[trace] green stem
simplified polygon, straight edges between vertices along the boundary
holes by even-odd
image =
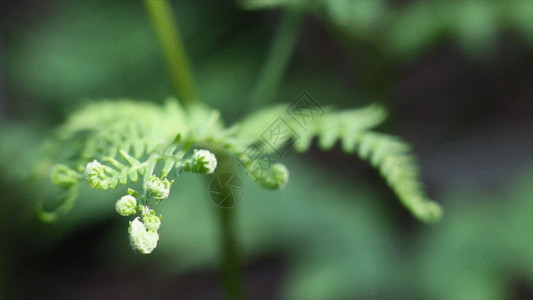
[[[220,248],[222,267],[222,278],[227,299],[235,300],[244,299],[242,287],[242,275],[241,275],[239,254],[237,246],[237,239],[235,219],[236,207],[230,208],[216,207],[220,233]],[[227,173],[236,173],[232,165],[232,161],[230,157],[221,153],[217,153],[218,163],[216,174]],[[228,185],[222,188],[222,193],[218,198],[224,199],[233,193]]]
[[[292,7],[285,10],[280,26],[277,31],[271,46],[263,69],[249,103],[249,111],[252,111],[267,103],[271,102],[278,92],[282,77],[288,63],[296,41],[298,31],[302,22],[304,11],[301,7]]]
[[[218,208],[218,215],[221,228],[221,234],[222,272],[223,272],[222,276],[227,299],[243,299],[242,285],[241,282],[242,280],[240,271],[240,264],[236,242],[234,218],[234,208]]]
[[[157,32],[173,83],[177,93],[182,99],[184,104],[188,105],[197,100],[197,94],[191,73],[187,61],[184,47],[172,16],[170,7],[166,0],[144,0],[145,5],[151,19],[153,26]],[[234,210],[225,208],[217,208],[218,218],[220,226],[222,274],[226,295],[228,299],[243,299],[239,257],[236,242]],[[217,173],[224,172],[230,172],[234,173],[231,162],[231,158],[220,153],[217,155],[219,167],[217,169]],[[228,186],[228,190],[224,189],[222,197],[231,193]]]
[[[145,6],[160,42],[163,53],[165,57],[174,89],[181,101],[187,106],[197,100],[197,95],[196,88],[188,62],[186,52],[181,38],[173,17],[171,8],[166,0],[144,0]]]

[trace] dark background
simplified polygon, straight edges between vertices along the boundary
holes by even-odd
[[[247,294],[252,299],[533,299],[533,1],[368,1],[330,0],[310,3],[276,101],[289,104],[301,91],[307,91],[318,103],[343,108],[359,107],[375,102],[385,105],[391,114],[379,130],[399,135],[412,144],[430,197],[442,205],[445,213],[441,223],[430,226],[417,222],[399,203],[377,172],[358,158],[343,154],[340,147],[324,154],[316,145],[305,155],[289,154],[282,159],[291,171],[291,181],[284,191],[267,192],[245,179],[245,197],[237,207],[239,232]],[[129,248],[125,220],[114,214],[113,205],[120,192],[110,195],[85,189],[70,215],[52,225],[39,223],[33,211],[37,200],[52,194],[31,183],[31,176],[41,156],[41,145],[72,111],[91,100],[129,98],[160,103],[173,94],[160,51],[142,4],[135,1],[5,1],[0,4],[0,288],[0,298],[141,298],[216,299],[223,297],[218,273],[216,229],[213,206],[206,197],[206,187],[200,178],[180,178],[173,188],[174,197],[161,204],[164,217],[158,249],[150,256],[135,255]],[[246,11],[242,2],[214,1],[173,1],[174,12],[188,52],[203,101],[220,110],[228,125],[239,119],[255,85],[283,8],[276,5]]]

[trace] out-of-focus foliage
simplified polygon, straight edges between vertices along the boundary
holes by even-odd
[[[474,187],[464,187],[446,192],[446,209],[450,211],[450,218],[445,220],[442,227],[424,233],[416,244],[417,248],[412,258],[416,258],[416,266],[420,274],[435,274],[431,276],[419,276],[424,298],[439,294],[441,299],[509,299],[513,292],[516,278],[523,278],[530,285],[533,281],[533,192],[533,170],[530,169],[519,177],[510,179],[505,191],[494,193]],[[470,199],[483,199],[482,205]]]
[[[378,43],[383,50],[392,56],[406,57],[415,56],[423,52],[442,37],[447,36],[457,39],[466,53],[475,58],[493,50],[500,35],[507,30],[514,30],[531,44],[533,43],[533,2],[528,0],[495,1],[491,0],[439,1],[408,1],[404,4],[394,6],[391,1],[379,0],[370,1],[352,0],[286,0],[272,1],[242,0],[243,6],[250,9],[287,7],[294,7],[311,10],[353,37]]]
[[[10,91],[24,102],[10,103],[12,111],[58,123],[62,121],[68,112],[89,99],[115,98],[128,97],[138,99],[166,99],[172,92],[157,42],[141,2],[122,4],[103,1],[76,1],[53,3],[46,2],[42,4],[49,13],[46,19],[36,17],[29,22],[17,23],[6,35],[5,64],[6,76]],[[257,52],[262,46],[254,44],[244,49],[239,43],[260,40],[250,33],[253,28],[235,32],[238,27],[239,15],[234,12],[228,18],[227,11],[235,8],[232,3],[225,1],[203,1],[193,4],[181,2],[174,5],[177,19],[195,70],[198,84],[202,86],[201,95],[206,103],[215,103],[229,117],[235,117],[227,103],[235,102],[244,104],[260,58]],[[232,40],[221,42],[224,36],[231,36]],[[53,115],[41,114],[45,110],[52,111]]]

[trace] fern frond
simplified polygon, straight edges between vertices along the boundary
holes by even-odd
[[[310,107],[293,103],[290,107],[277,106],[259,112],[228,129],[224,128],[218,111],[199,105],[192,105],[184,109],[175,101],[167,101],[165,106],[127,101],[95,103],[72,115],[66,124],[60,128],[56,142],[49,149],[58,149],[57,158],[61,163],[54,166],[50,175],[53,183],[62,189],[62,200],[54,211],[45,211],[42,202],[37,203],[37,214],[43,222],[53,222],[72,208],[77,198],[80,185],[84,181],[94,188],[106,190],[137,181],[142,177],[143,183],[141,192],[131,189],[115,203],[115,209],[120,216],[136,216],[131,222],[128,230],[132,247],[143,254],[151,253],[158,244],[161,219],[151,207],[169,196],[174,179],[168,179],[170,175],[180,176],[181,172],[192,172],[212,175],[217,167],[217,155],[235,155],[255,182],[268,189],[280,189],[288,183],[289,170],[270,156],[276,154],[281,155],[292,146],[298,151],[304,151],[309,148],[314,137],[318,137],[318,146],[324,150],[331,149],[340,139],[343,151],[356,154],[377,168],[403,204],[419,219],[429,222],[437,220],[441,214],[440,207],[426,198],[418,178],[418,168],[407,144],[396,137],[369,131],[384,120],[386,114],[383,108],[373,105],[366,108],[342,111],[336,111],[331,108]],[[190,157],[185,157],[193,146],[210,149],[195,149]]]
[[[403,204],[418,218],[425,221],[436,221],[441,215],[440,207],[426,198],[418,177],[418,168],[407,144],[395,137],[370,131],[385,119],[386,113],[382,107],[374,105],[361,109],[337,111],[330,107],[320,109],[320,117],[309,114],[291,114],[285,105],[279,105],[258,112],[225,130],[218,112],[205,106],[193,105],[185,109],[175,101],[167,101],[166,106],[128,101],[91,103],[86,108],[71,116],[66,124],[59,129],[57,149],[68,149],[62,165],[56,167],[52,175],[54,183],[64,189],[66,195],[56,211],[50,213],[42,211],[39,215],[46,220],[51,220],[67,211],[73,205],[81,178],[85,178],[92,187],[103,189],[112,189],[129,182],[136,182],[142,175],[144,190],[157,191],[157,201],[167,197],[171,182],[165,178],[173,171],[192,171],[211,174],[216,166],[216,158],[207,151],[198,151],[189,159],[183,158],[191,147],[202,147],[237,157],[254,181],[266,188],[275,189],[283,187],[288,181],[288,170],[271,156],[280,153],[266,138],[282,126],[284,142],[301,152],[309,148],[314,137],[318,137],[318,146],[324,150],[330,150],[339,140],[345,153],[354,153],[377,168]],[[249,150],[256,151],[251,157]]]
[[[44,209],[42,199],[37,202],[37,208],[36,206],[37,216],[44,222],[48,223],[55,222],[60,217],[68,212],[72,208],[79,193],[79,184],[83,176],[79,173],[65,165],[58,164],[51,171],[51,178],[53,183],[61,188],[62,192],[60,196],[60,203],[54,211],[49,212]]]
[[[339,140],[344,152],[357,154],[361,159],[369,161],[372,166],[377,168],[398,197],[403,205],[422,221],[431,222],[438,220],[442,213],[440,207],[426,197],[418,177],[419,173],[414,156],[410,154],[410,148],[408,144],[393,136],[374,132],[370,130],[383,122],[387,114],[381,106],[371,105],[365,108],[340,111],[335,111],[331,108],[324,108],[325,114],[320,117],[306,119],[306,126],[302,128],[301,123],[289,116],[284,115],[286,106],[276,106],[257,113],[234,127],[234,143],[241,147],[235,147],[251,176],[257,181],[261,183],[257,178],[269,178],[253,172],[252,164],[241,157],[249,145],[253,145],[265,153],[272,153],[276,150],[266,144],[261,137],[269,126],[280,116],[284,116],[283,121],[287,128],[293,128],[293,130],[287,130],[287,138],[292,138],[294,149],[299,152],[307,151],[314,137],[318,138],[318,146],[323,150],[330,150]]]
[[[181,107],[176,100],[168,100],[164,106],[148,103],[126,100],[93,102],[70,116],[66,123],[58,130],[57,139],[52,143],[58,151],[55,155],[63,164],[56,165],[52,173],[52,182],[69,192],[53,213],[44,211],[42,203],[38,207],[38,214],[44,221],[52,221],[69,210],[77,197],[77,188],[83,176],[92,187],[106,190],[138,180],[140,176],[144,176],[144,183],[157,170],[162,178],[168,176],[174,168],[182,168],[187,162],[182,159],[193,143],[199,143],[212,140],[223,132],[218,112],[202,106],[192,106],[187,109]]]
[[[80,171],[84,169],[87,162],[105,157],[116,157],[120,149],[131,154],[136,158],[140,158],[145,154],[167,145],[178,133],[186,134],[188,130],[186,112],[176,101],[168,100],[163,107],[152,103],[135,102],[127,100],[119,100],[117,101],[102,101],[91,103],[79,111],[71,115],[67,121],[58,131],[58,144],[63,144],[75,141],[84,146],[71,160],[77,160],[76,168]]]
[[[371,105],[365,108],[346,110],[338,112],[330,112],[319,118],[314,119],[308,126],[308,130],[304,130],[295,141],[295,149],[298,151],[304,151],[309,148],[311,142],[314,136],[319,136],[319,147],[323,150],[329,150],[335,145],[336,141],[340,138],[342,142],[342,147],[345,152],[352,152],[356,145],[356,137],[358,132],[362,132],[381,124],[386,117],[386,112],[383,107],[376,105]]]
[[[416,217],[425,222],[433,222],[438,220],[442,213],[440,207],[426,197],[419,179],[419,171],[413,155],[409,153],[410,149],[409,145],[398,138],[390,135],[382,134],[367,130],[384,121],[385,113],[378,108],[372,106],[362,110],[334,113],[317,119],[308,135],[307,140],[302,139],[305,143],[296,140],[295,144],[298,151],[305,151],[309,146],[309,138],[313,135],[318,136],[318,146],[324,150],[332,148],[337,141],[341,141],[343,150],[348,153],[356,153],[361,159],[369,161],[372,166],[378,169],[389,185],[394,191],[404,206]]]
[[[43,206],[42,200],[37,202],[36,211],[38,217],[42,222],[47,223],[51,223],[55,222],[62,216],[69,212],[72,208],[79,194],[79,184],[76,184],[64,189],[63,190],[60,196],[60,204],[52,211],[47,211]]]
[[[357,153],[361,158],[370,162],[372,166],[378,169],[389,185],[394,191],[404,206],[410,210],[412,214],[421,220],[427,222],[434,222],[440,219],[442,212],[440,206],[427,198],[419,179],[419,171],[414,156],[409,153],[410,149],[409,145],[397,137],[369,131],[355,136],[356,142],[353,144],[357,145]]]

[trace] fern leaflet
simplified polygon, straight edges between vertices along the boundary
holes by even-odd
[[[295,150],[301,152],[308,150],[314,137],[318,137],[318,146],[323,150],[329,150],[340,140],[344,152],[357,154],[361,159],[369,161],[372,166],[377,168],[403,204],[407,208],[419,219],[426,222],[435,222],[443,215],[440,206],[426,197],[419,179],[418,167],[407,143],[396,137],[371,131],[370,129],[382,123],[386,116],[384,109],[376,105],[371,105],[365,108],[340,111],[335,111],[331,108],[325,108],[325,115],[312,119],[306,119],[307,125],[304,129],[290,136],[293,140]],[[258,138],[276,117],[282,114],[284,106],[277,106],[260,112],[245,120],[234,128],[236,137],[240,144],[255,143],[263,144],[262,150],[271,153],[274,149],[265,145],[263,141]],[[297,121],[286,117],[285,121],[290,127],[298,128]],[[246,151],[242,147],[240,151]]]

